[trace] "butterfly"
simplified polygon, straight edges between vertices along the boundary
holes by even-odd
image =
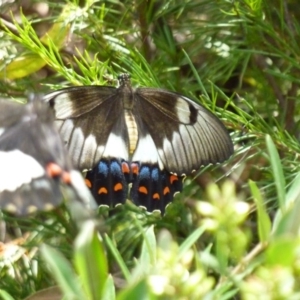
[[[53,122],[54,118],[53,112],[46,103],[42,102],[41,97],[35,97],[26,105],[1,99],[0,103],[0,208],[18,215],[23,215],[31,213],[37,210],[47,210],[60,204],[66,195],[71,198],[89,206],[94,201],[91,194],[87,188],[80,172],[74,169],[68,156],[67,151]]]
[[[136,205],[145,207],[149,211],[159,210],[163,213],[167,204],[172,201],[174,194],[182,190],[182,181],[185,176],[205,165],[226,161],[233,154],[233,143],[227,130],[221,121],[214,115],[202,106],[181,94],[157,88],[132,88],[129,74],[122,74],[118,77],[119,87],[105,86],[87,86],[71,87],[55,91],[45,96],[44,100],[54,109],[57,125],[74,163],[81,170],[87,170],[86,183],[91,190],[98,204],[113,206],[124,202],[128,197],[128,185],[131,185],[130,197]]]

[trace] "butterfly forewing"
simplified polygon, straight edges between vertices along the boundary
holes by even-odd
[[[112,97],[116,94],[117,90],[113,87],[105,86],[101,87],[101,90],[97,89],[91,89],[87,86],[85,87],[72,87],[57,91],[44,96],[44,100],[49,102],[49,104],[53,107],[55,111],[55,115],[57,119],[64,119],[77,117],[90,112],[107,101],[110,101]],[[109,106],[112,103],[108,103]]]
[[[185,97],[180,98],[179,94],[167,92],[170,101],[173,105],[168,107],[171,111],[167,117],[166,111],[156,108],[164,106],[166,95],[161,89],[155,98],[149,99],[149,89],[138,89],[139,93],[135,94],[136,100],[135,113],[140,116],[144,125],[154,142],[161,160],[164,166],[169,172],[173,172],[179,174],[189,174],[200,167],[200,166],[224,161],[232,154],[233,150],[232,142],[224,125],[211,113],[203,107],[194,103]],[[186,105],[182,104],[184,100]],[[153,97],[151,91],[150,95]]]
[[[110,87],[92,87],[85,86],[79,87],[69,88],[46,95],[44,99],[50,103],[54,108],[57,124],[74,164],[81,170],[93,168],[103,155],[106,148],[111,149],[120,149],[121,143],[128,144],[128,139],[122,106],[119,98],[117,95],[117,89]]]
[[[146,101],[152,106],[166,116],[164,117],[168,119],[170,119],[177,123],[192,125],[195,123],[197,111],[194,107],[194,105],[188,101],[189,99],[179,94],[168,91],[162,89],[146,88],[139,88],[135,90],[135,97],[138,98],[136,102],[142,101]]]
[[[4,129],[0,137],[0,149],[3,151],[8,151],[16,149],[21,149],[21,151],[34,157],[37,162],[52,161],[56,160],[62,162],[62,153],[66,153],[62,144],[56,144],[56,140],[60,138],[59,133],[53,130],[49,124],[54,121],[54,119],[48,107],[41,102],[36,102],[33,104],[25,105],[14,103],[7,101],[1,101],[0,104],[2,115],[0,119],[0,127]],[[38,139],[37,136],[48,136],[48,139],[44,140]],[[48,151],[50,147],[53,151]]]

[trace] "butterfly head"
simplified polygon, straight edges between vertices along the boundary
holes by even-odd
[[[118,80],[120,87],[127,86],[131,86],[131,78],[129,74],[127,73],[122,73],[124,74],[120,74],[118,77]]]

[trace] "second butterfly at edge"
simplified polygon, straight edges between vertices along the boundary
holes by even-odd
[[[132,183],[130,195],[132,200],[136,205],[145,207],[148,211],[159,210],[164,211],[167,204],[172,201],[174,193],[181,191],[182,187],[182,176],[187,175],[205,165],[222,162],[229,158],[233,152],[233,144],[228,132],[222,122],[214,115],[202,106],[180,94],[157,88],[132,88],[129,74],[123,74],[118,77],[119,81],[119,87],[103,86],[83,86],[66,88],[49,94],[43,98],[54,108],[57,123],[61,134],[75,165],[81,170],[88,170],[86,181],[98,203],[103,205],[114,206],[127,200],[128,184]]]

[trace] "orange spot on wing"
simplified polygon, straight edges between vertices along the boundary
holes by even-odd
[[[114,187],[114,191],[118,191],[123,189],[123,185],[121,183],[117,183]]]
[[[170,193],[170,191],[169,187],[165,187],[163,190],[163,195],[165,195],[169,193]]]
[[[85,183],[88,188],[91,188],[92,186],[92,184],[90,180],[89,179],[85,179]]]
[[[140,186],[138,190],[141,194],[142,193],[147,195],[148,193],[148,189],[147,191],[146,187],[142,186],[141,187]]]
[[[132,162],[131,167],[132,174],[137,175],[139,174],[139,165],[137,163],[133,163]]]
[[[160,200],[160,197],[158,193],[154,193],[153,195],[153,199],[158,200]]]
[[[174,181],[178,181],[178,177],[177,176],[172,174],[171,176],[170,174],[170,182],[172,185]]]
[[[63,172],[61,177],[63,182],[67,184],[71,184],[71,176],[69,172]]]
[[[122,162],[122,172],[125,174],[129,174],[130,171],[128,163],[124,162]]]
[[[104,187],[100,187],[102,188],[100,188],[99,187],[98,194],[108,194],[108,190]]]
[[[63,170],[58,164],[51,162],[46,165],[46,172],[49,177],[54,178],[60,177],[63,183],[67,184],[71,184],[71,176],[69,172]]]
[[[63,171],[61,167],[58,165],[52,162],[50,163],[48,163],[46,167],[46,173],[47,173],[49,177],[54,178],[52,177],[57,177],[61,176]]]

